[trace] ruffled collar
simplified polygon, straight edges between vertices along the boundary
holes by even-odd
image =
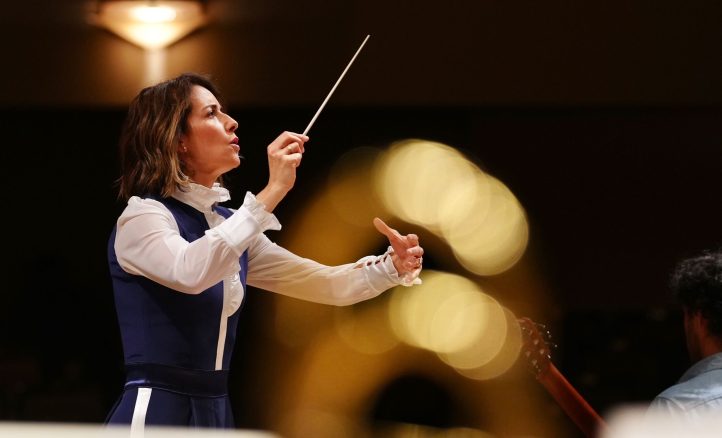
[[[178,189],[173,193],[172,197],[202,212],[207,213],[211,211],[214,204],[226,201],[230,199],[230,194],[228,190],[216,183],[210,188],[191,182],[188,189],[182,190]]]

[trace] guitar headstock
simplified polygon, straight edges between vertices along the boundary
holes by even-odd
[[[551,342],[551,334],[547,328],[542,324],[536,323],[527,317],[523,317],[518,320],[521,330],[523,340],[522,353],[535,376],[539,377],[548,371],[551,361],[551,347],[555,347]]]

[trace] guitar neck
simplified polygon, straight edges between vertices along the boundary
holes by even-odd
[[[577,425],[587,437],[594,437],[607,427],[603,420],[553,364],[549,363],[548,369],[537,376],[538,380],[554,398],[565,412]]]

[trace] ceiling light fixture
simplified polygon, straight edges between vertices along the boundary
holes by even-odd
[[[207,20],[203,1],[183,0],[168,1],[160,0],[135,1],[131,0],[103,0],[98,2],[96,12],[93,18],[94,23],[107,29],[119,36],[143,48],[150,50],[162,49],[174,43],[205,24]]]

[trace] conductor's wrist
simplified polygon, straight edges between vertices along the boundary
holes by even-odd
[[[266,210],[270,213],[274,210],[280,201],[285,197],[289,190],[281,185],[273,184],[269,183],[265,188],[256,195],[256,199],[264,205]]]
[[[270,193],[276,196],[280,196],[281,198],[285,197],[292,187],[291,185],[284,184],[280,182],[269,182],[266,188]]]
[[[392,263],[394,267],[399,275],[403,274],[402,264],[400,259],[398,255],[394,252],[393,253],[392,251],[391,256]]]

